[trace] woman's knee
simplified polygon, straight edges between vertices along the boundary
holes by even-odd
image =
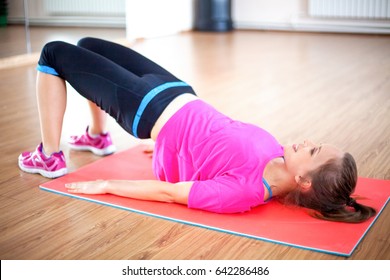
[[[55,52],[56,49],[61,48],[63,47],[61,46],[68,44],[68,43],[61,41],[53,41],[46,43],[43,48],[42,52],[48,53],[52,53]]]
[[[51,41],[53,42],[46,43],[43,48],[41,52],[40,58],[38,64],[43,65],[51,65],[51,64],[57,53],[61,53],[64,44],[66,44],[65,42],[59,41]]]
[[[90,49],[94,47],[99,39],[91,37],[84,37],[77,42],[77,46],[87,49]]]

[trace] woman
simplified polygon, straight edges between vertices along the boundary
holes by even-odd
[[[66,92],[65,81],[69,82],[79,93],[88,99],[93,117],[92,123],[84,135],[72,138],[71,147],[78,149],[86,149],[101,155],[112,153],[115,149],[108,133],[104,132],[106,112],[112,116],[127,132],[141,139],[152,138],[155,142],[155,151],[153,159],[153,169],[158,180],[140,181],[99,180],[90,182],[77,182],[65,185],[70,193],[101,194],[108,193],[137,199],[179,203],[195,208],[220,213],[244,212],[265,203],[274,196],[286,202],[315,210],[315,216],[324,219],[347,222],[361,222],[375,215],[375,209],[357,203],[351,196],[357,183],[357,171],[355,162],[351,155],[329,145],[317,145],[308,141],[288,146],[282,146],[266,131],[253,125],[232,120],[198,98],[192,88],[158,65],[132,50],[106,41],[92,38],[84,38],[75,46],[62,42],[51,42],[44,47],[38,64],[37,93],[41,127],[42,143],[34,152],[25,152],[19,156],[19,165],[22,170],[32,173],[39,173],[47,177],[57,177],[67,173],[64,156],[59,148],[62,124],[66,103]]]

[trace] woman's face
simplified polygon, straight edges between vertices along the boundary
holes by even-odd
[[[303,143],[284,146],[284,152],[285,162],[287,169],[291,175],[295,177],[298,176],[304,177],[307,173],[314,170],[320,166],[324,164],[329,160],[335,158],[341,159],[344,154],[341,150],[335,147],[330,145],[324,144],[317,145],[306,139]]]

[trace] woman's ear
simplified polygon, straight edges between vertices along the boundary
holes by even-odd
[[[296,175],[295,178],[296,183],[304,190],[308,190],[312,187],[311,186],[312,183],[310,179],[302,177],[303,176]]]

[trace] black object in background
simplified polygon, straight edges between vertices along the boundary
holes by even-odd
[[[202,31],[216,31],[218,32],[229,31],[233,29],[233,25],[231,17],[231,0],[196,0],[195,15],[195,29]]]

